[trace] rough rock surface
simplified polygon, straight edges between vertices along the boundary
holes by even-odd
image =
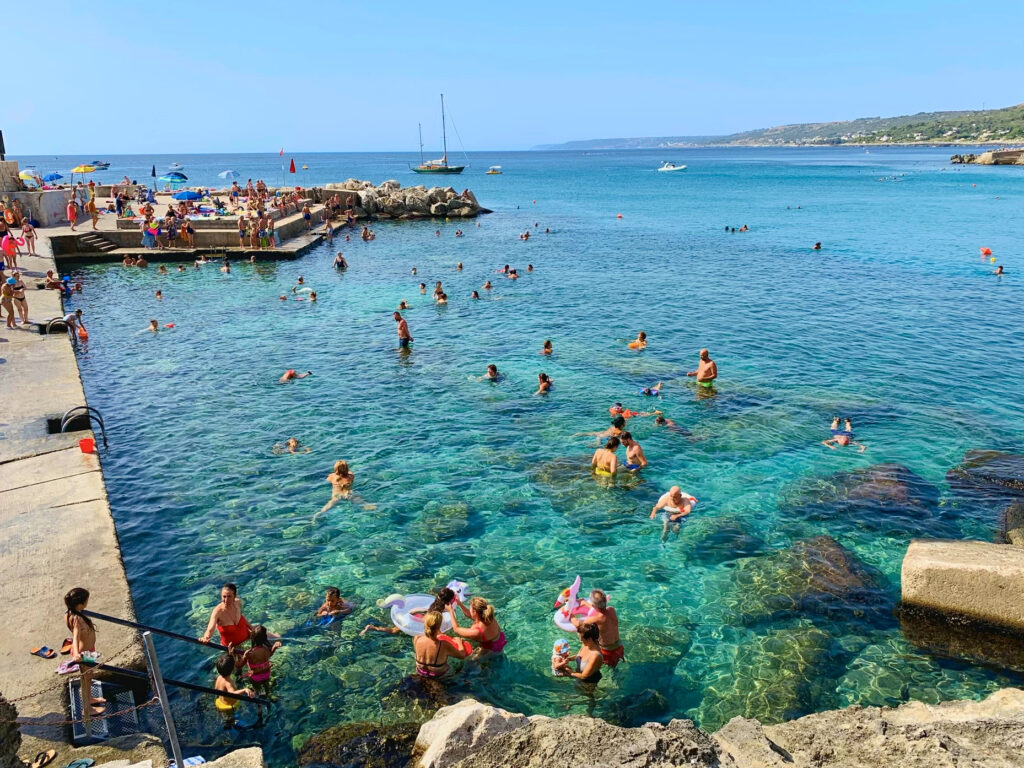
[[[1024,547],[1024,503],[1016,502],[1008,505],[1003,511],[1001,517],[1001,530],[1004,540],[1008,543],[1018,547]]]
[[[442,708],[432,719],[421,727],[415,743],[416,768],[447,768],[480,749],[483,745],[508,732],[529,725],[530,721],[525,715],[512,713],[499,708],[482,705],[471,699],[466,699],[454,705]]]
[[[461,194],[451,187],[435,187],[428,189],[421,185],[403,188],[397,180],[388,180],[375,187],[371,182],[350,179],[343,183],[329,183],[323,189],[315,188],[309,191],[315,202],[322,202],[335,194],[341,195],[343,203],[351,196],[353,204],[353,214],[358,220],[374,216],[381,218],[406,219],[426,218],[430,216],[470,218],[489,211],[481,206],[471,190],[464,190]]]
[[[985,488],[1000,489],[1024,495],[1024,455],[1011,454],[995,451],[987,451],[971,450],[966,453],[962,463],[947,473],[947,481],[953,486],[980,486]]]
[[[1024,599],[1021,594],[1021,586],[1024,582],[1024,549],[1016,547],[977,541],[938,541],[912,540],[902,564],[902,601],[907,605],[1017,629],[1024,629]]]
[[[249,747],[236,750],[206,764],[210,768],[265,768],[262,749],[258,747]],[[183,756],[187,756],[187,751]]]
[[[299,751],[297,763],[302,766],[344,766],[348,768],[405,768],[410,765],[412,751],[419,725],[415,723],[402,723],[388,726],[373,722],[355,722],[334,727],[312,736]]]

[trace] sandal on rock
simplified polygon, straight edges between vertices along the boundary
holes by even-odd
[[[44,752],[42,751],[37,754],[32,763],[28,764],[30,768],[42,768],[50,763],[56,757],[56,750],[51,749]]]
[[[66,638],[63,642],[60,651],[60,655],[66,655],[70,653],[72,648],[73,642],[72,638]]]
[[[36,655],[45,659],[51,659],[57,656],[56,651],[45,646],[33,648],[30,652],[32,655]]]

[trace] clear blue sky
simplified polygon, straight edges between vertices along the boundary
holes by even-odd
[[[0,122],[10,154],[286,151],[416,150],[416,123],[422,121],[428,152],[440,142],[439,93],[444,92],[466,149],[525,149],[537,144],[598,137],[720,134],[780,124],[1012,105],[1024,101],[1024,4],[1018,0],[979,2],[681,2],[355,3],[219,2],[48,2],[6,2],[5,11],[8,86],[0,107]]]

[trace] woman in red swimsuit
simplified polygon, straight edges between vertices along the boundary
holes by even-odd
[[[209,643],[215,628],[219,632],[222,645],[230,648],[239,646],[250,639],[251,628],[242,613],[241,604],[237,597],[237,586],[232,583],[225,583],[221,590],[221,602],[212,610],[209,622],[205,632],[199,639],[202,643]]]
[[[459,627],[453,605],[449,605],[448,609],[452,623],[452,631],[458,635],[476,643],[479,647],[477,651],[487,651],[493,653],[500,653],[506,644],[506,637],[495,618],[493,606],[489,605],[486,600],[478,596],[472,598],[468,610],[464,603],[456,596],[456,601],[465,615],[473,620],[473,624],[468,630]]]

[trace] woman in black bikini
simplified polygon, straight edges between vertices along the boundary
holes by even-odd
[[[425,678],[436,679],[445,676],[449,670],[448,657],[463,659],[468,655],[467,648],[468,644],[463,641],[455,640],[441,635],[442,615],[436,611],[429,611],[424,617],[424,633],[413,638],[413,642],[416,662],[416,674]]]
[[[584,683],[595,684],[601,680],[602,675],[600,670],[604,663],[598,640],[600,632],[598,627],[595,623],[581,624],[577,632],[582,646],[577,656],[579,672],[575,672],[566,664],[565,669],[570,675]]]

